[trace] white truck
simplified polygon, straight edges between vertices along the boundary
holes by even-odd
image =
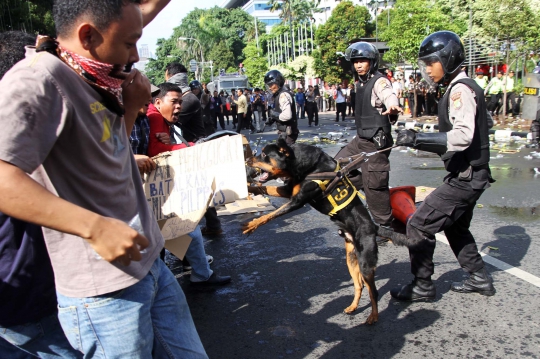
[[[219,92],[223,90],[230,94],[234,92],[238,88],[244,89],[249,87],[248,79],[246,75],[240,75],[237,73],[225,73],[219,75],[214,81],[207,84],[207,88],[212,94],[215,89]]]

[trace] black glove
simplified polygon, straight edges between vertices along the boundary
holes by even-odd
[[[274,120],[279,120],[279,117],[281,113],[282,112],[274,109],[271,109],[269,115],[270,119]]]
[[[401,146],[413,147],[415,145],[417,133],[416,131],[407,129],[399,130],[396,141],[396,145]]]

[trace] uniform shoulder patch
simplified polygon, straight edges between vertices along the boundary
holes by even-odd
[[[453,104],[454,109],[460,109],[462,106],[461,92],[457,92],[451,95],[451,99]]]
[[[385,78],[381,78],[381,79],[377,81],[377,85],[380,89],[381,90],[387,87],[391,87],[390,86]]]

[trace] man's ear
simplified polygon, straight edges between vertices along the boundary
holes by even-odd
[[[83,23],[78,27],[77,31],[78,38],[81,45],[86,51],[92,52],[98,45],[102,43],[103,40],[101,35],[92,25],[87,23]]]
[[[159,109],[160,106],[162,102],[162,99],[158,97],[157,96],[153,102],[154,106]]]

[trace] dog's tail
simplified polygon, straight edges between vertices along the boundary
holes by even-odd
[[[380,237],[389,238],[394,245],[410,247],[418,245],[419,241],[409,238],[404,234],[379,226],[377,226],[377,233]]]

